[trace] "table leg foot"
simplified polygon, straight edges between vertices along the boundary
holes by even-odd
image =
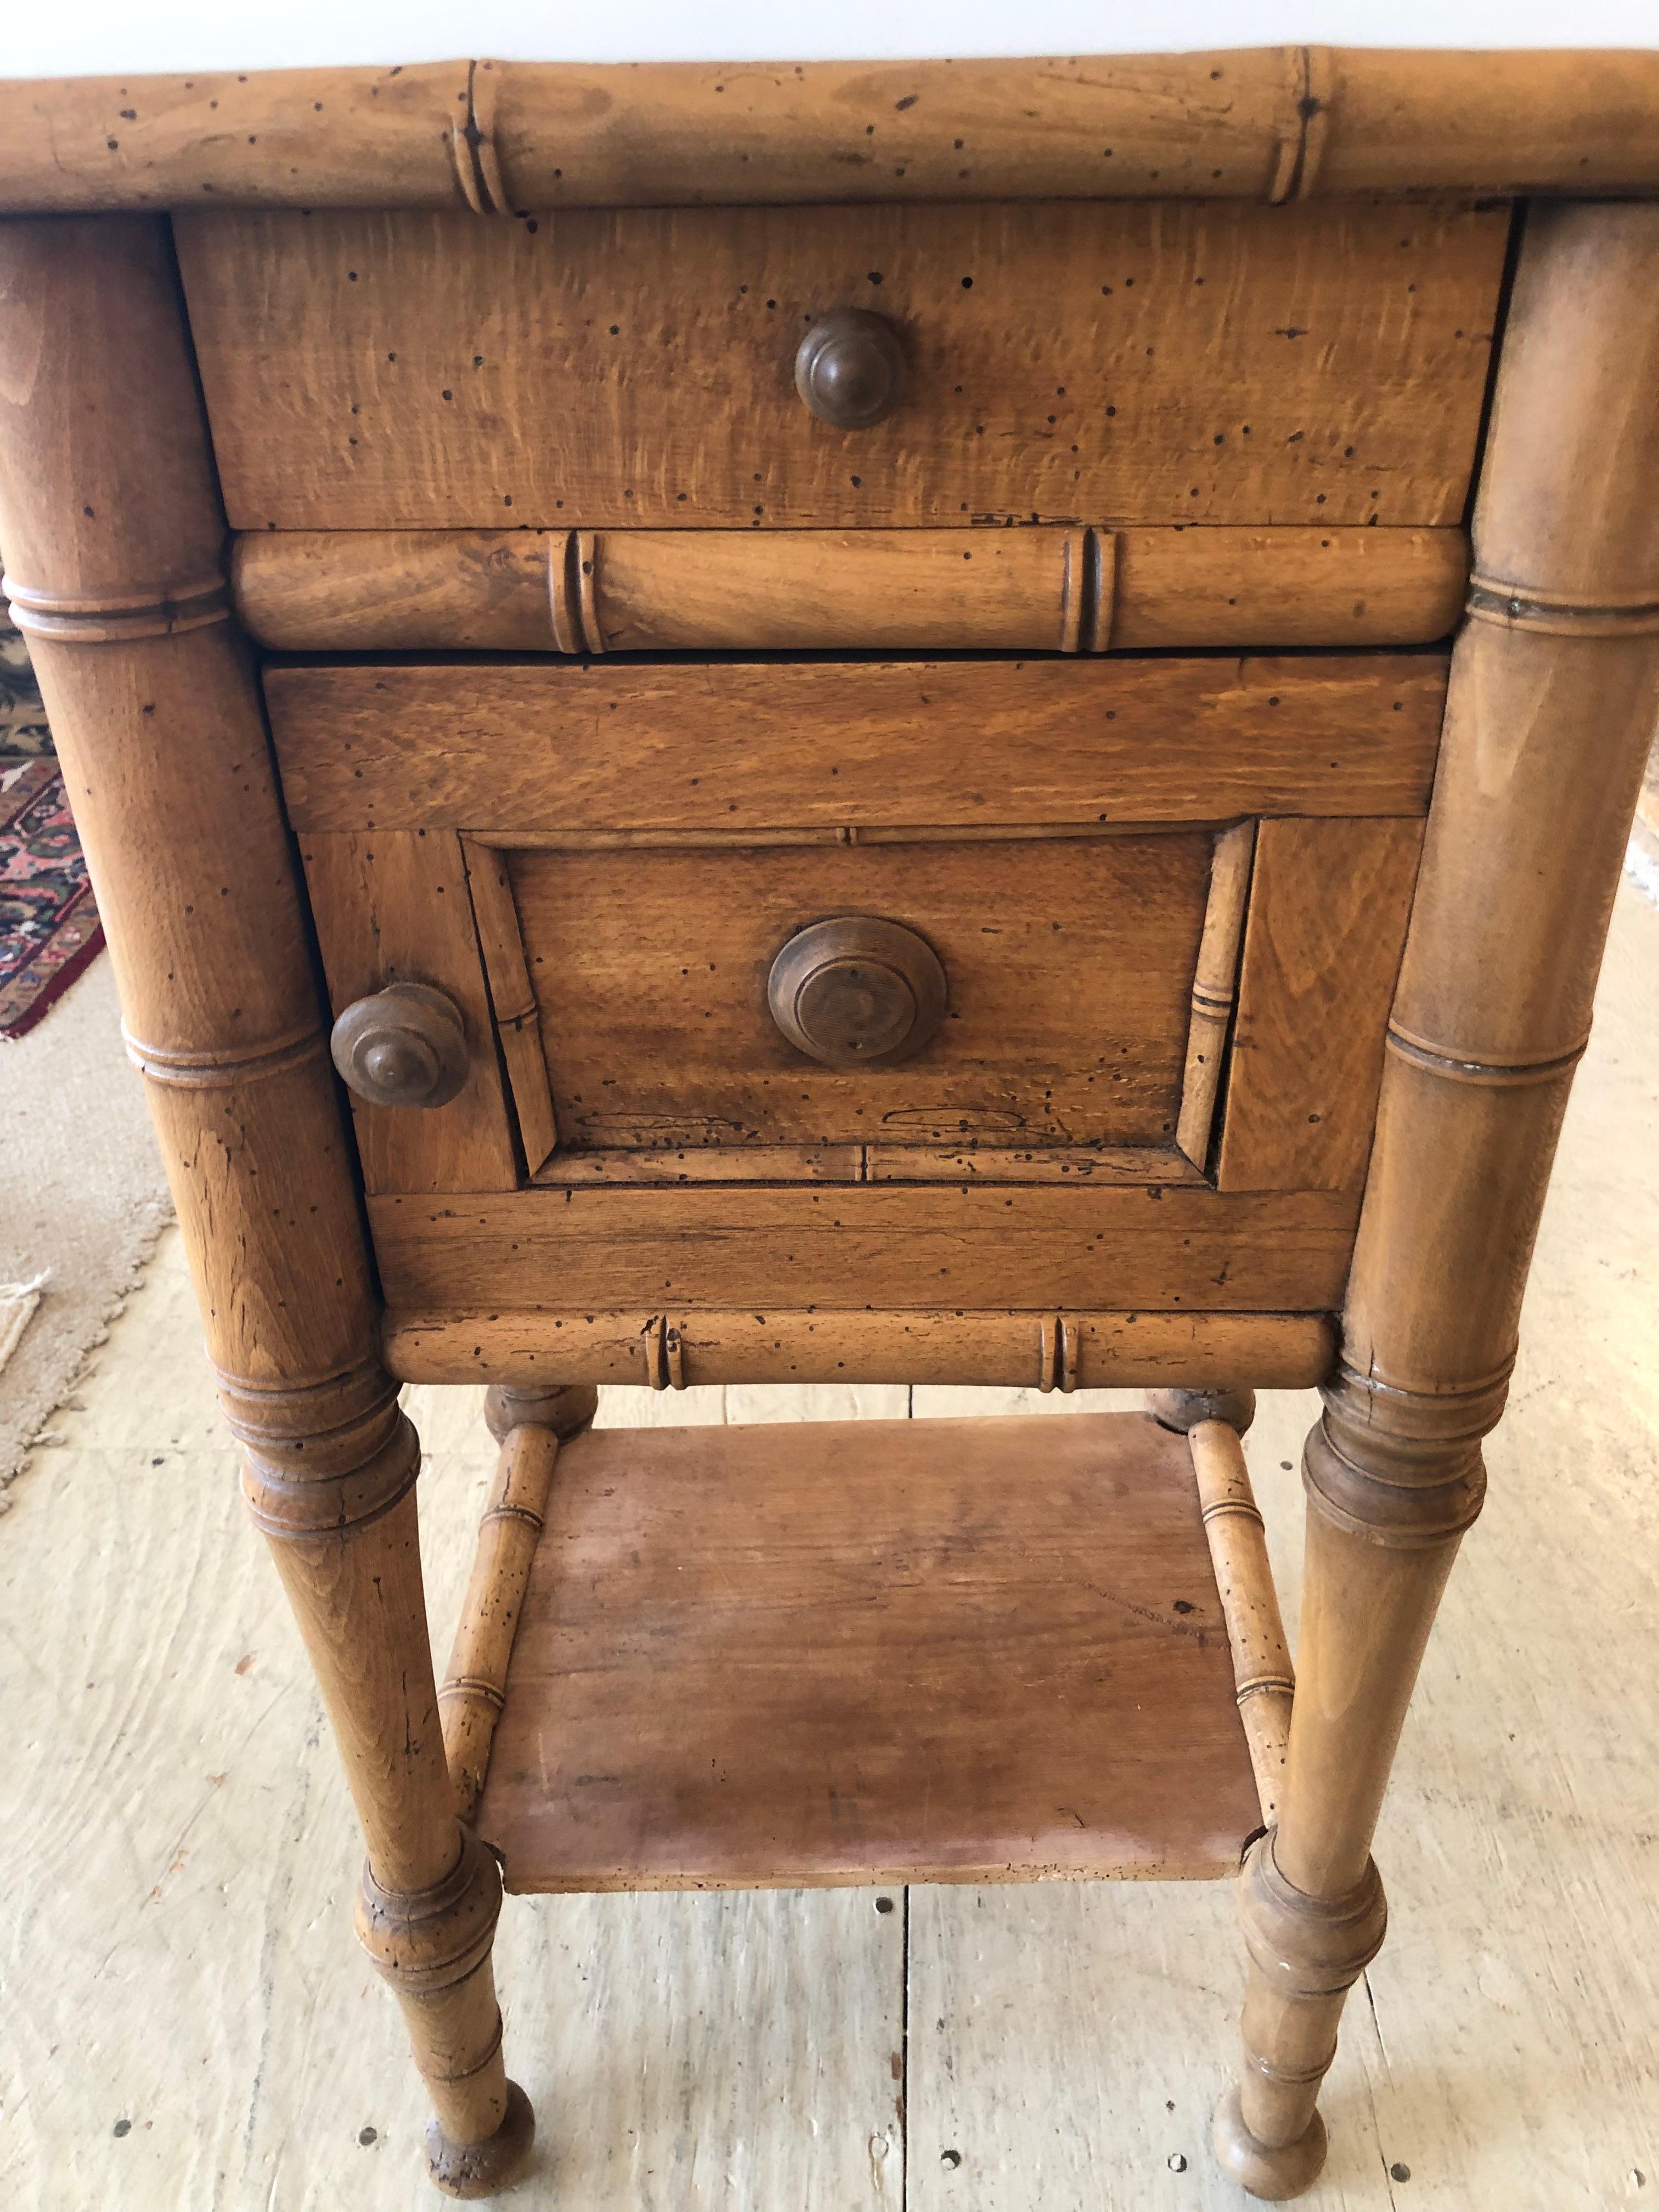
[[[447,2136],[435,2119],[429,2123],[423,2140],[427,2168],[433,2183],[446,2194],[462,2200],[484,2199],[510,2187],[522,2175],[529,2160],[535,2134],[534,2112],[527,2095],[517,2083],[507,2081],[507,2112],[495,2133],[479,2142],[460,2143]]]
[[[1322,2172],[1328,2147],[1324,2124],[1316,2108],[1301,2136],[1281,2147],[1264,2144],[1251,2131],[1243,2115],[1240,2090],[1235,2084],[1218,2106],[1212,2127],[1212,2148],[1221,2167],[1254,2197],[1269,2202],[1286,2201],[1305,2191]]]

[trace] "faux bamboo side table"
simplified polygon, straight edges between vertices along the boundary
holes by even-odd
[[[534,2123],[505,2070],[489,1954],[504,1882],[514,1889],[1226,1873],[1243,1856],[1244,2069],[1216,2121],[1218,2155],[1259,2197],[1297,2194],[1324,2158],[1316,2099],[1345,1996],[1384,1933],[1370,1838],[1434,1607],[1484,1489],[1480,1442],[1502,1413],[1526,1273],[1659,695],[1659,60],[1651,55],[1414,56],[1300,49],[1138,61],[612,70],[513,64],[0,87],[0,532],[57,735],[185,1236],[222,1403],[328,1706],[368,1846],[358,1929],[398,1999],[434,2106],[429,2168],[453,2195],[487,2196],[522,2170]],[[925,1380],[1151,1388],[1154,1416],[1079,1420],[588,1435],[599,1381]],[[444,1689],[427,1649],[404,1381],[487,1382],[501,1467]],[[1304,1605],[1293,1681],[1238,1438],[1255,1388],[1314,1383]]]

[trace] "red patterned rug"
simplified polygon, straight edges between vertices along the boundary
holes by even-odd
[[[100,951],[104,938],[57,759],[49,757],[0,758],[0,1037],[18,1037],[34,1026]]]

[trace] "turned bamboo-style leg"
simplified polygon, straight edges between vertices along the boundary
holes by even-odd
[[[1325,2139],[1316,2103],[1346,1993],[1382,1942],[1386,1911],[1369,1847],[1420,1656],[1458,1545],[1482,1503],[1481,1439],[1500,1417],[1514,1358],[1522,1291],[1571,1076],[1588,1036],[1595,979],[1659,690],[1659,204],[1534,207],[1528,214],[1476,511],[1469,617],[1455,650],[1442,750],[1406,953],[1392,1015],[1376,1137],[1345,1310],[1343,1357],[1304,1460],[1308,1513],[1303,1619],[1282,1817],[1248,1860],[1239,1899],[1249,1958],[1242,2083],[1217,2113],[1216,2148],[1226,2167],[1258,2197],[1294,2196],[1319,2172]]]
[[[350,1155],[330,1072],[310,945],[251,666],[228,617],[222,565],[225,530],[163,219],[78,217],[0,222],[0,529],[15,617],[29,637],[116,967],[130,1053],[146,1078],[225,1411],[246,1449],[246,1494],[271,1546],[324,1692],[368,1846],[358,1926],[373,1960],[397,1992],[437,2115],[428,2150],[434,2179],[456,2195],[481,2195],[511,2180],[527,2154],[534,2123],[503,2069],[489,1953],[501,1891],[495,1863],[458,1823],[444,1759],[421,1585],[414,1495],[419,1446],[379,1360],[378,1317]]]
[[[1322,2167],[1327,2138],[1315,2100],[1333,2057],[1346,1993],[1382,1946],[1387,1907],[1369,1846],[1431,1620],[1463,1530],[1479,1510],[1482,1486],[1478,1431],[1450,1451],[1443,1437],[1391,1443],[1355,1414],[1346,1377],[1327,1391],[1328,1414],[1309,1439],[1304,1472],[1309,1496],[1303,1613],[1279,1821],[1250,1850],[1241,1881],[1238,1908],[1248,1953],[1242,2081],[1217,2113],[1215,2146],[1224,2165],[1255,2195],[1274,2200],[1300,2193]]]

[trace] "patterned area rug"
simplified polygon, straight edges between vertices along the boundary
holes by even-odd
[[[100,951],[104,939],[58,763],[54,758],[17,759],[0,756],[0,1036],[18,1037],[33,1026]]]
[[[0,756],[50,756],[54,750],[39,690],[22,639],[10,624],[5,604],[0,601]]]
[[[103,943],[101,928],[39,695],[20,639],[0,632],[0,1037],[18,1037],[34,1026],[98,952]]]

